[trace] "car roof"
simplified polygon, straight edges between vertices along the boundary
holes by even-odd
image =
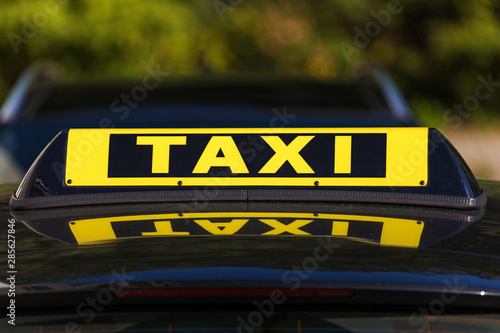
[[[289,287],[300,281],[302,287],[340,287],[350,289],[404,290],[441,292],[443,281],[466,287],[468,293],[486,292],[490,295],[499,295],[500,281],[496,267],[500,258],[500,246],[496,240],[500,232],[500,195],[497,182],[488,181],[480,183],[490,197],[486,208],[483,212],[445,211],[434,208],[413,210],[409,207],[345,204],[258,204],[238,203],[207,206],[202,209],[209,212],[233,212],[261,214],[281,212],[286,220],[300,219],[304,212],[319,215],[330,213],[343,214],[344,218],[361,214],[366,222],[378,215],[387,218],[412,218],[424,222],[428,231],[422,238],[431,237],[439,232],[442,238],[421,246],[383,246],[377,238],[377,229],[373,224],[353,225],[357,230],[353,237],[308,237],[288,235],[268,236],[223,236],[224,241],[219,237],[188,236],[170,237],[137,237],[101,241],[84,245],[69,244],[64,225],[68,226],[69,221],[87,220],[102,216],[125,216],[125,222],[141,215],[186,211],[186,205],[127,205],[125,211],[123,205],[82,207],[71,213],[65,209],[38,210],[29,215],[14,212],[14,216],[26,224],[16,223],[16,236],[20,241],[17,252],[18,270],[23,272],[23,281],[17,285],[20,294],[29,294],[30,286],[48,286],[47,291],[60,291],[75,285],[92,285],[106,282],[116,267],[122,267],[135,278],[131,286],[151,285],[166,281],[178,287],[265,287],[280,288]],[[3,220],[12,219],[4,199],[0,207],[0,215]],[[306,271],[307,279],[299,280],[292,267]],[[313,259],[320,248],[327,260]],[[2,233],[7,235],[6,224],[2,224]]]

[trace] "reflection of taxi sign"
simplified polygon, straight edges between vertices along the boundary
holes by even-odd
[[[289,213],[279,213],[221,212],[219,213],[200,213],[176,214],[165,214],[134,216],[127,216],[78,220],[69,222],[70,228],[78,244],[82,245],[117,239],[136,237],[174,236],[322,236],[343,236],[366,242],[388,246],[418,247],[424,225],[423,221],[367,216],[331,214]]]
[[[28,172],[10,202],[12,210],[111,203],[140,202],[223,201],[293,201],[381,203],[461,208],[478,208],[485,205],[486,196],[463,160],[453,147],[437,130],[425,128],[288,128],[284,129],[238,128],[210,129],[74,129],[62,131],[43,151]]]
[[[413,128],[407,129],[395,128],[355,129],[304,128],[302,129],[115,129],[97,130],[75,129],[69,131],[65,173],[65,178],[67,186],[284,186],[421,186],[427,183],[427,128]]]
[[[215,237],[227,239],[257,237],[262,241],[266,239],[274,239],[285,242],[294,242],[297,238],[320,237],[333,237],[339,242],[360,242],[368,245],[414,247],[424,248],[454,235],[483,216],[485,209],[469,210],[443,209],[389,205],[347,205],[306,203],[302,204],[277,202],[273,203],[252,202],[248,203],[235,202],[209,203],[202,206],[198,203],[163,203],[143,205],[109,205],[93,206],[92,211],[85,207],[74,207],[51,209],[16,211],[12,212],[15,218],[22,221],[32,230],[42,235],[73,245],[87,245],[118,240],[128,242],[149,242],[156,244],[168,243],[179,237],[189,239],[193,245]]]

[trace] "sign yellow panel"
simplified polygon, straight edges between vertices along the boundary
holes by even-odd
[[[65,174],[66,186],[161,186],[214,187],[237,186],[249,187],[268,186],[285,186],[290,187],[323,186],[426,186],[428,178],[428,128],[239,128],[211,129],[70,129],[68,135]]]

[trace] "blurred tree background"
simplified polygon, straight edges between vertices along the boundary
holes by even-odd
[[[334,78],[348,76],[366,64],[375,63],[385,67],[400,86],[410,105],[427,125],[444,127],[455,124],[447,119],[457,113],[446,113],[455,103],[463,104],[466,97],[475,94],[479,76],[496,82],[500,80],[500,5],[497,1],[479,0],[469,2],[458,0],[435,1],[329,0],[315,1],[265,0],[105,0],[5,0],[1,2],[0,27],[0,100],[4,98],[22,71],[36,61],[52,60],[60,63],[65,70],[63,80],[95,78],[143,77],[147,66],[157,66],[172,74],[197,75],[209,72],[218,74],[237,73],[267,73]],[[497,107],[500,103],[500,83],[488,98],[480,101],[473,111],[459,115],[461,123],[487,124],[498,116]]]

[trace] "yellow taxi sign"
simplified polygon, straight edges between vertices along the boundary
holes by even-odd
[[[205,213],[168,214],[158,214],[112,217],[77,220],[68,223],[78,245],[92,244],[117,239],[168,236],[317,236],[327,236],[346,237],[357,241],[386,246],[419,247],[424,225],[424,221],[371,216],[336,214],[293,213],[254,212],[207,212]]]
[[[428,184],[428,128],[239,128],[211,129],[70,129],[68,135],[65,169],[65,182],[67,186],[206,186],[210,187],[233,186],[394,186],[420,186]]]

